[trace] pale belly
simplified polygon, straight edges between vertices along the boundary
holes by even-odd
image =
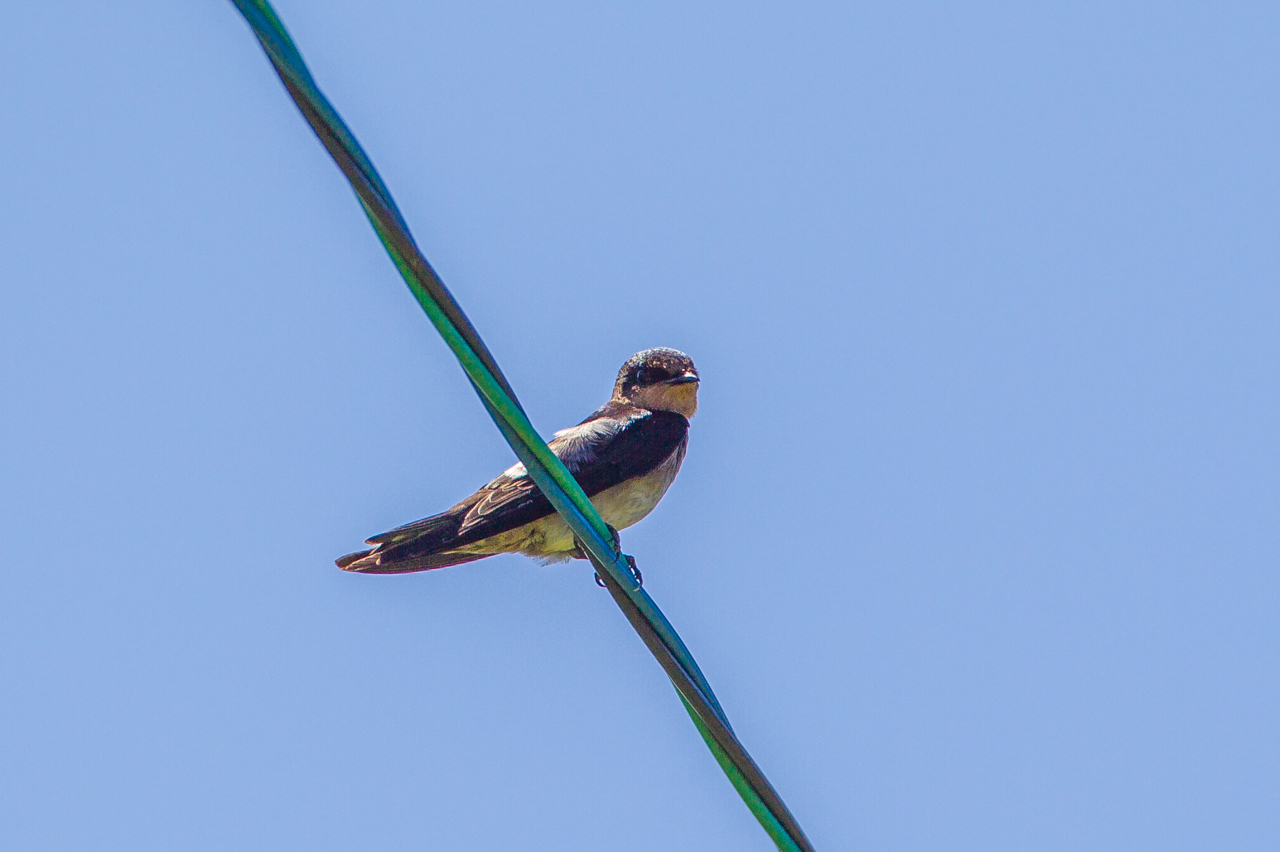
[[[677,451],[666,461],[647,475],[633,479],[598,493],[590,499],[607,524],[619,530],[624,529],[645,518],[662,498],[679,469],[684,453]],[[517,552],[554,561],[570,558],[575,548],[574,538],[563,518],[557,513],[531,523],[457,549],[460,553],[489,554]]]

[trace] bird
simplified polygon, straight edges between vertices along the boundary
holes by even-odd
[[[627,360],[619,371],[610,400],[577,425],[557,432],[548,446],[574,476],[610,528],[618,546],[618,532],[645,518],[663,497],[679,471],[687,449],[689,421],[697,411],[700,376],[690,356],[677,350],[661,347],[643,350]],[[345,571],[369,574],[396,574],[423,571],[466,563],[503,553],[521,553],[547,564],[587,557],[568,526],[535,484],[522,463],[517,463],[462,501],[443,512],[366,539],[369,548],[337,558],[336,565]]]

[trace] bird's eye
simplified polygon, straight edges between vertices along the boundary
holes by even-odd
[[[649,384],[653,378],[653,371],[647,368],[643,368],[637,372],[636,377],[637,384]]]

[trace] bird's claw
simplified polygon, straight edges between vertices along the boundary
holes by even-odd
[[[632,574],[636,581],[638,587],[643,587],[643,576],[637,566],[635,558],[633,556],[623,554],[624,557]]]
[[[628,565],[630,572],[635,580],[637,587],[643,587],[643,576],[637,566],[635,558],[630,555],[622,554]],[[596,584],[602,588],[607,588],[606,584],[597,571],[594,576]]]

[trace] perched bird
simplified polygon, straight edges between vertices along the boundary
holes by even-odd
[[[637,353],[621,367],[610,400],[579,425],[557,432],[548,446],[565,464],[606,521],[615,531],[631,526],[649,514],[674,480],[685,455],[689,420],[697,410],[698,372],[689,356],[670,348],[654,348]],[[585,557],[567,525],[528,475],[524,464],[518,463],[458,504],[444,512],[370,538],[371,549],[345,555],[335,563],[346,571],[380,574],[415,572],[468,562],[501,553],[522,553],[549,563]]]

